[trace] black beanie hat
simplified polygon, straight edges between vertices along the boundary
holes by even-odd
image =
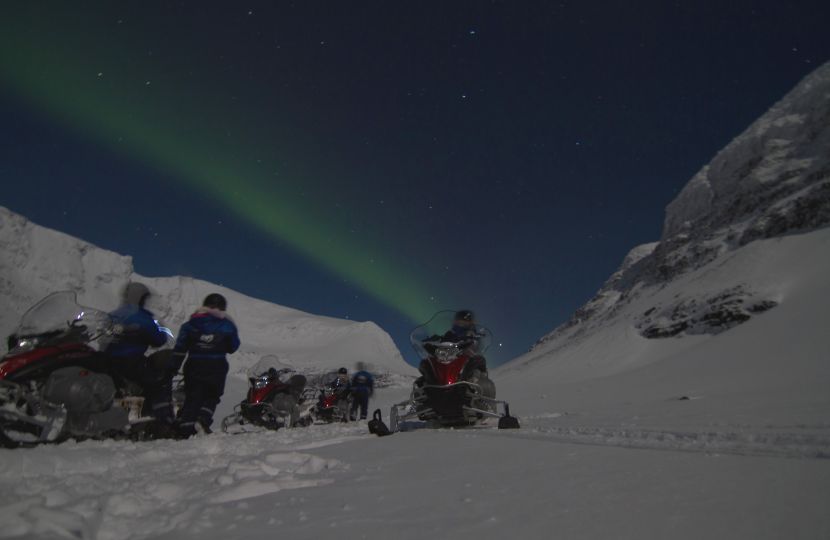
[[[205,307],[217,309],[222,311],[226,311],[227,305],[227,301],[223,295],[216,293],[209,294],[204,300],[202,305]]]

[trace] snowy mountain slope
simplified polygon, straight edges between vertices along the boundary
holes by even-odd
[[[231,372],[243,373],[265,355],[275,355],[284,364],[306,371],[329,371],[344,366],[351,369],[358,362],[364,362],[381,373],[410,374],[415,371],[405,362],[389,336],[372,322],[357,322],[313,315],[246,296],[230,289],[188,277],[148,278],[135,274],[131,278],[146,283],[163,299],[150,307],[159,307],[154,311],[175,330],[185,321],[206,295],[212,292],[219,292],[228,298],[228,313],[238,325],[243,345],[234,357]]]
[[[666,210],[665,226],[660,242],[635,248],[595,297],[575,313],[568,322],[541,339],[529,356],[533,357],[567,346],[617,320],[618,313],[634,302],[639,302],[638,313],[629,322],[642,337],[663,338],[679,335],[716,334],[738,325],[776,306],[784,290],[764,275],[764,268],[736,267],[733,275],[720,275],[696,289],[683,284],[690,274],[711,264],[719,265],[754,241],[810,232],[830,224],[830,67],[830,62],[819,68],[726,147],[691,180]],[[671,299],[658,292],[667,287],[676,289]],[[794,259],[790,262],[794,270],[803,261]],[[764,249],[774,250],[778,244],[766,243]],[[650,305],[645,297],[654,297]]]
[[[830,176],[828,153],[830,146],[830,62],[818,68],[720,152],[691,180],[674,201],[668,205],[663,237],[663,241],[684,233],[701,236],[708,232],[748,220],[752,221],[740,242],[744,244],[753,238],[771,236],[793,229],[807,230],[830,221],[827,205],[828,190],[827,181]],[[801,199],[802,209],[791,208],[797,199]]]
[[[0,297],[3,307],[0,311],[0,332],[4,337],[11,333],[23,312],[49,293],[59,290],[72,290],[77,292],[79,303],[108,310],[114,308],[121,290],[132,272],[132,258],[108,251],[99,249],[81,240],[57,231],[38,226],[22,216],[0,206]]]
[[[565,343],[549,342],[497,372],[501,395],[514,396],[515,411],[546,409],[571,413],[571,417],[559,419],[558,424],[594,422],[600,417],[603,424],[672,426],[678,424],[706,430],[720,424],[731,430],[748,427],[792,426],[827,431],[830,427],[830,393],[830,363],[826,354],[830,347],[827,308],[830,295],[830,227],[815,232],[754,242],[662,287],[645,292],[616,311],[614,317],[588,336]],[[776,298],[778,306],[728,331],[714,335],[698,335],[658,339],[643,338],[636,325],[644,310],[654,305],[671,305],[681,298],[706,298],[716,291],[751,283],[757,295]],[[793,261],[810,261],[802,265]],[[559,339],[568,339],[566,332]]]
[[[816,70],[697,174],[669,206],[661,242],[635,247],[594,298],[576,312],[568,322],[541,339],[530,352],[496,370],[501,392],[514,397],[515,410],[557,411],[554,432],[581,441],[577,428],[588,425],[615,440],[644,442],[653,429],[658,433],[682,432],[700,441],[707,430],[714,430],[720,442],[749,431],[759,440],[767,430],[785,434],[786,441],[815,438],[806,454],[830,456],[830,393],[829,334],[827,308],[830,303],[830,156],[830,67],[830,63]]]
[[[243,376],[246,370],[266,354],[276,355],[282,362],[302,370],[322,371],[344,366],[351,368],[359,361],[365,362],[380,372],[407,375],[415,372],[405,362],[389,336],[373,323],[348,321],[312,315],[252,298],[227,288],[189,277],[150,278],[133,273],[132,259],[97,247],[62,233],[36,225],[7,209],[0,207],[0,300],[5,308],[0,313],[0,334],[9,335],[25,310],[49,293],[60,290],[75,290],[81,304],[105,310],[112,310],[118,303],[120,292],[129,280],[140,281],[148,285],[155,294],[148,306],[162,322],[176,331],[208,293],[218,292],[228,297],[228,312],[237,323],[243,345],[238,352],[230,357],[232,374]],[[236,402],[241,396],[233,395],[230,400]]]

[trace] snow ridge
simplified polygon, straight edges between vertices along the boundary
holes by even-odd
[[[695,432],[691,431],[609,428],[585,426],[577,427],[553,427],[537,428],[534,432],[536,438],[558,442],[668,451],[701,452],[715,454],[729,454],[791,458],[830,459],[830,436],[810,433],[800,433],[716,431]]]
[[[0,207],[0,300],[5,308],[0,313],[0,335],[6,336],[12,333],[23,313],[46,295],[56,291],[69,290],[76,292],[80,304],[107,311],[116,308],[123,287],[130,281],[142,281],[154,292],[148,306],[163,324],[175,332],[209,293],[218,292],[228,297],[228,311],[239,327],[242,346],[238,352],[230,357],[231,374],[244,381],[247,369],[256,364],[264,355],[276,355],[284,363],[301,371],[327,371],[343,366],[351,368],[359,361],[380,373],[408,376],[416,372],[405,361],[389,335],[372,322],[358,322],[319,316],[253,298],[228,288],[187,276],[152,278],[134,273],[132,258],[103,249],[63,233],[40,226],[5,208]]]

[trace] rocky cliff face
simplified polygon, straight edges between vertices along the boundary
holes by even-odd
[[[744,132],[718,153],[712,161],[693,177],[676,198],[667,206],[663,233],[659,242],[634,248],[626,258],[621,268],[605,283],[596,296],[574,314],[569,321],[536,343],[548,347],[568,339],[577,339],[615,315],[634,298],[641,298],[650,292],[677,283],[692,272],[714,264],[754,241],[810,231],[830,224],[830,66],[829,62],[813,72]],[[768,287],[758,291],[751,280],[714,284],[686,295],[682,286],[669,302],[663,299],[639,313],[631,323],[644,338],[661,338],[687,334],[715,334],[736,326],[777,305],[777,294]]]
[[[74,237],[34,224],[24,217],[0,207],[0,299],[4,308],[0,311],[0,331],[4,337],[15,327],[23,311],[48,294],[60,290],[71,290],[77,292],[79,303],[107,310],[115,307],[120,291],[129,280],[133,272],[132,259],[94,246]]]

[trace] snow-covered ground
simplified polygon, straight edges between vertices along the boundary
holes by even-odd
[[[179,442],[161,441],[145,443],[87,442],[1,453],[0,537],[125,539],[162,538],[316,538],[334,534],[340,538],[446,538],[697,539],[702,538],[821,539],[830,537],[830,460],[815,458],[816,446],[804,441],[756,439],[753,425],[731,426],[742,438],[713,433],[708,440],[682,437],[683,424],[675,424],[672,431],[619,430],[589,431],[592,425],[608,425],[608,417],[582,418],[580,429],[562,429],[563,410],[521,411],[524,427],[518,431],[478,430],[413,431],[382,438],[367,434],[365,423],[325,425],[277,432],[237,435],[216,434]],[[660,409],[694,406],[698,401],[664,403]],[[669,419],[671,414],[661,409],[660,418]]]

